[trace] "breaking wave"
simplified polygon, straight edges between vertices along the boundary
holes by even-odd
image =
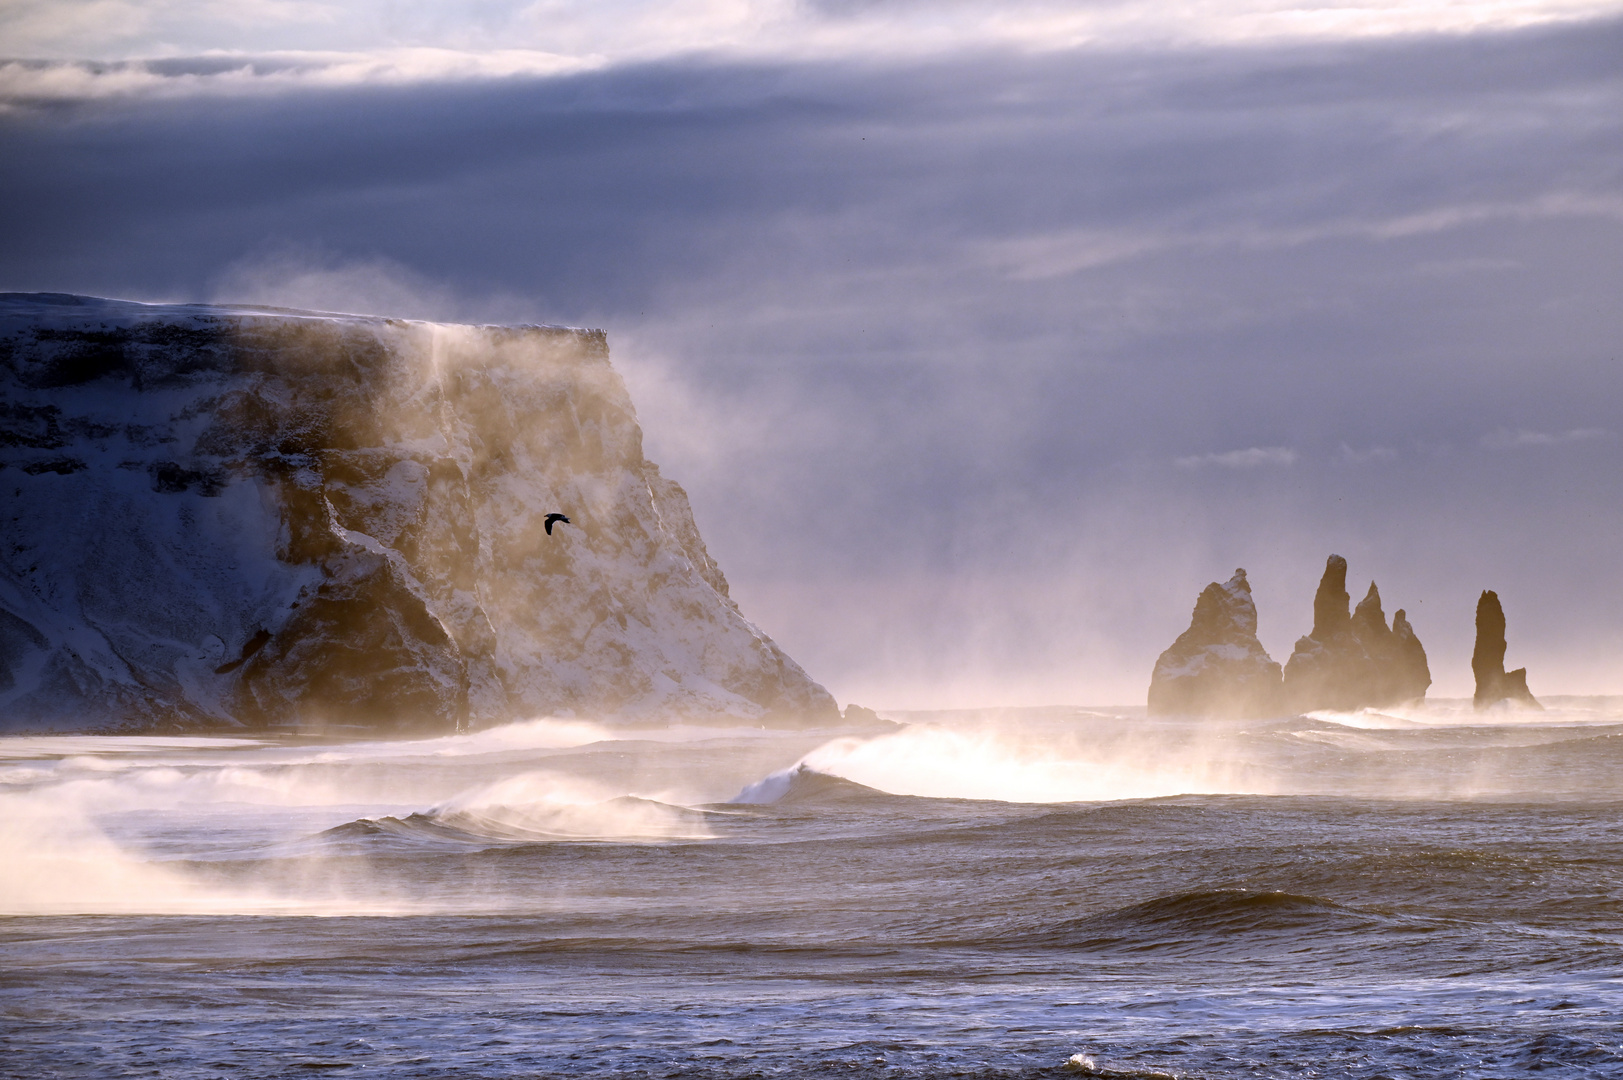
[[[472,836],[507,841],[562,840],[697,840],[712,837],[703,812],[635,796],[609,794],[597,786],[566,777],[537,772],[514,776],[463,794],[423,816],[436,825]]]
[[[733,798],[736,803],[769,803],[793,796],[811,775],[834,777],[864,788],[893,795],[1025,803],[1048,803],[1153,798],[1184,794],[1265,794],[1270,787],[1262,772],[1224,757],[1209,732],[1169,745],[1161,732],[1147,725],[1138,731],[1118,726],[1106,737],[1087,723],[1029,722],[952,725],[934,723],[914,724],[874,737],[843,736],[813,750],[791,768],[750,785]]]
[[[789,768],[773,773],[761,780],[747,786],[729,802],[734,804],[751,805],[783,805],[859,801],[888,798],[886,793],[845,779],[815,770],[803,762]]]
[[[1554,700],[1543,714],[1474,714],[1462,703],[1347,715],[1325,714],[1251,722],[1158,721],[1137,711],[1035,710],[923,715],[892,731],[867,735],[701,728],[622,728],[569,718],[536,719],[472,734],[409,741],[341,743],[281,739],[43,736],[0,741],[0,912],[390,912],[418,903],[418,895],[386,896],[365,869],[291,877],[269,863],[427,856],[435,849],[551,843],[664,844],[775,836],[747,806],[801,808],[783,820],[823,816],[833,836],[860,814],[909,815],[905,800],[935,800],[943,805],[914,808],[938,817],[986,811],[989,805],[1130,802],[1181,796],[1286,796],[1534,803],[1623,798],[1623,712],[1617,700]]]
[[[332,744],[245,739],[49,736],[0,739],[5,753],[0,786],[0,914],[93,913],[397,914],[418,907],[410,897],[387,896],[356,875],[330,875],[311,865],[296,873],[273,863],[371,853],[333,843],[370,832],[400,840],[493,844],[544,840],[658,842],[709,838],[705,814],[614,783],[533,768],[540,760],[646,734],[582,721],[540,718],[472,734],[421,740]],[[662,741],[678,744],[702,741],[714,734],[697,728],[655,732]],[[314,836],[350,828],[313,844]]]

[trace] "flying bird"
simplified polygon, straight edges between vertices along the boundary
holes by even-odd
[[[571,524],[570,518],[563,514],[554,512],[546,515],[544,519],[544,526],[546,533],[551,536],[554,524],[560,522],[566,524]]]

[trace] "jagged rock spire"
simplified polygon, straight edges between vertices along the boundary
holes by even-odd
[[[1348,609],[1350,597],[1345,584],[1348,565],[1344,557],[1333,554],[1327,559],[1327,564],[1314,598],[1314,622],[1311,637],[1319,641],[1329,641],[1339,636],[1349,628],[1350,620]]]
[[[1471,667],[1477,683],[1473,701],[1476,709],[1484,709],[1505,701],[1511,701],[1536,708],[1542,708],[1527,687],[1527,673],[1524,667],[1507,673],[1504,668],[1504,658],[1507,650],[1506,621],[1501,603],[1495,591],[1488,590],[1481,593],[1476,612],[1476,638]]]
[[[1341,555],[1330,555],[1314,599],[1314,626],[1311,634],[1300,639],[1284,669],[1283,688],[1286,704],[1299,712],[1317,709],[1352,710],[1368,707],[1385,707],[1423,698],[1431,680],[1424,650],[1401,608],[1388,628],[1377,585],[1372,581],[1365,597],[1350,614],[1346,585],[1347,561]]]

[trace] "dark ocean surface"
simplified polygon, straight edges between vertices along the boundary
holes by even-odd
[[[614,728],[554,719],[416,743],[96,737],[0,739],[0,1074],[10,1077],[1063,1077],[1623,1077],[1623,699],[1554,699],[1548,711],[1477,714],[1448,701],[1397,714],[1316,715],[1265,722],[1163,722],[1130,710],[1056,709],[907,714],[901,726],[848,732]]]

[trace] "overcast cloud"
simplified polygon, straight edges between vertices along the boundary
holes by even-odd
[[[275,58],[274,68],[337,68],[330,76],[353,81],[388,81],[463,73],[553,72],[561,60],[590,65],[626,63],[703,52],[733,58],[919,57],[962,47],[1002,46],[1051,51],[1085,46],[1166,45],[1342,40],[1403,34],[1503,30],[1617,15],[1619,0],[1341,0],[1309,4],[1294,0],[1190,0],[1174,5],[1155,0],[522,0],[3,0],[0,4],[0,56],[73,61],[165,61],[156,70],[207,75],[239,69],[243,58]],[[216,90],[227,90],[231,79],[203,79]]]
[[[747,612],[841,698],[876,705],[1140,701],[1156,654],[1183,628],[1199,588],[1246,566],[1259,601],[1263,641],[1281,662],[1311,622],[1312,589],[1330,551],[1347,555],[1357,587],[1378,578],[1388,611],[1404,606],[1431,655],[1437,694],[1466,694],[1476,592],[1497,588],[1510,618],[1511,664],[1529,664],[1534,692],[1623,692],[1623,441],[1623,23],[1582,8],[1496,8],[1506,26],[1471,33],[1219,34],[1191,43],[1133,39],[1036,50],[1017,43],[795,55],[766,26],[950,17],[966,4],[785,7],[730,52],[695,30],[707,51],[626,57],[554,48],[550,75],[518,65],[503,77],[437,74],[274,82],[285,66],[13,64],[0,139],[0,288],[345,307],[418,317],[545,321],[604,326],[644,418],[650,455],[691,491],[700,526]],[[198,78],[209,70],[271,81],[242,93]],[[321,44],[397,56],[363,32]],[[1045,7],[1069,18],[1110,6]],[[98,77],[145,80],[111,92]]]

